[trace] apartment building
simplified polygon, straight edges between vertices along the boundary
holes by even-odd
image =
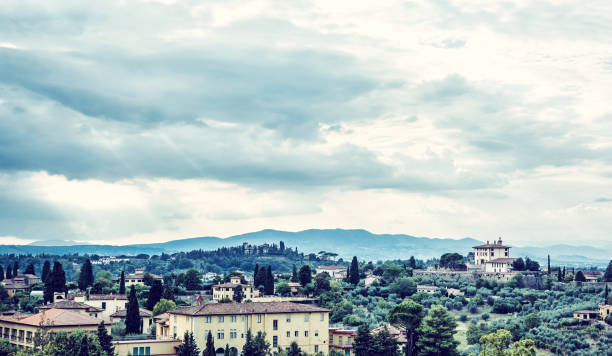
[[[353,347],[353,342],[357,334],[357,330],[350,329],[336,328],[329,328],[329,349],[339,352],[345,356],[354,356]]]
[[[332,278],[330,279],[336,280],[345,279],[347,276],[347,267],[343,266],[335,265],[322,265],[316,268],[316,274],[322,273],[325,272]]]
[[[102,309],[102,310],[98,315],[98,317],[106,321],[111,321],[111,315],[120,310],[127,309],[128,298],[126,294],[92,294],[88,297],[84,296],[75,296],[74,300],[97,308]]]
[[[22,314],[7,316],[0,316],[0,330],[2,338],[12,344],[20,348],[34,348],[34,335],[45,328],[52,335],[58,332],[64,331],[69,333],[74,331],[81,330],[92,333],[96,333],[98,326],[102,320],[82,313],[69,310],[55,309],[48,309],[35,314]],[[106,323],[108,331],[110,334],[110,323]]]
[[[192,332],[199,348],[204,350],[208,333],[212,333],[216,347],[221,348],[217,351],[222,353],[226,343],[230,348],[235,356],[241,352],[248,329],[255,335],[260,331],[265,332],[267,341],[271,344],[273,354],[287,349],[294,340],[304,352],[311,354],[320,352],[327,354],[329,350],[328,343],[329,310],[315,306],[288,302],[262,302],[260,303],[216,303],[177,308],[167,313],[167,317],[157,318],[157,338],[182,338],[186,330]]]
[[[212,288],[212,297],[214,301],[220,301],[224,299],[228,299],[233,301],[234,295],[237,289],[240,288],[242,289],[243,297],[244,300],[251,300],[260,296],[259,290],[255,288],[251,285],[246,284],[242,284],[240,277],[231,277],[229,283],[225,283],[214,285]]]

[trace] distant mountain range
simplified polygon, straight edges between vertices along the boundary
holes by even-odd
[[[171,253],[196,249],[213,250],[222,247],[238,246],[245,242],[252,244],[277,243],[282,240],[287,247],[298,248],[301,253],[316,253],[323,250],[337,253],[341,257],[347,258],[356,255],[361,259],[373,260],[406,259],[412,256],[423,259],[438,257],[445,252],[458,252],[464,255],[473,250],[471,248],[484,242],[470,238],[455,239],[418,237],[400,234],[374,234],[364,230],[324,229],[313,229],[296,232],[279,231],[267,229],[255,232],[224,238],[210,236],[180,239],[162,243],[123,245],[97,245],[78,243],[71,241],[39,241],[26,245],[0,245],[0,253],[29,254],[63,254],[68,253],[110,255],[126,255]],[[587,246],[554,245],[546,247],[516,247],[511,250],[512,257],[526,256],[544,262],[550,253],[552,264],[597,266],[606,265],[612,257],[608,250]],[[511,245],[511,240],[504,243]]]

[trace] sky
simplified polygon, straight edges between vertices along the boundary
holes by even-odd
[[[117,244],[155,242],[195,236],[229,236],[268,228],[292,231],[314,228],[360,228],[376,233],[399,233],[421,236],[492,240],[501,235],[508,244],[540,246],[562,243],[612,247],[612,5],[610,1],[349,1],[188,1],[106,1],[102,2],[5,0],[0,3],[0,243],[25,243],[36,240],[65,240]]]

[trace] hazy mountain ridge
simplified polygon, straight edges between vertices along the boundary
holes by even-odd
[[[482,241],[467,237],[460,239],[419,237],[401,234],[374,234],[364,230],[324,229],[314,229],[292,232],[267,229],[259,231],[223,238],[210,236],[179,239],[162,243],[123,245],[88,245],[82,244],[72,245],[68,243],[61,245],[62,241],[53,241],[56,246],[43,246],[44,240],[27,245],[0,245],[0,253],[29,254],[47,253],[52,254],[77,253],[82,254],[118,255],[123,254],[129,255],[169,253],[199,249],[207,250],[239,245],[245,242],[252,244],[277,243],[282,240],[289,247],[295,248],[297,246],[300,252],[313,253],[323,250],[338,253],[342,258],[356,255],[360,258],[373,260],[406,259],[413,255],[418,258],[438,257],[445,252],[457,252],[466,254],[472,250],[472,246],[481,244]],[[511,251],[512,257],[527,256],[544,262],[549,253],[553,263],[591,264],[596,265],[608,264],[610,257],[606,250],[587,246],[553,245],[548,247],[514,247]]]

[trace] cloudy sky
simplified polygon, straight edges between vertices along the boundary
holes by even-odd
[[[213,235],[222,237],[267,228],[295,231],[310,228],[363,228],[378,233],[404,233],[419,236],[490,239],[501,236],[514,245],[587,244],[612,247],[612,3],[608,1],[343,1],[108,1],[100,2],[3,0],[0,5],[0,243],[61,239],[119,244]]]

